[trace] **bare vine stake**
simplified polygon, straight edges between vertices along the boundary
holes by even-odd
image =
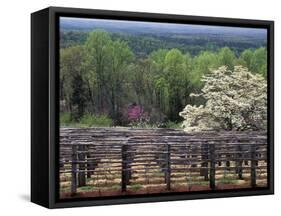
[[[76,192],[77,188],[77,147],[78,146],[74,145],[72,147],[72,163],[71,180],[71,194],[74,195],[75,195],[77,191]]]
[[[122,157],[122,165],[121,182],[121,188],[122,192],[125,192],[127,188],[126,189],[127,185],[127,178],[128,180],[127,175],[127,145],[122,145],[122,151],[121,149],[122,153],[121,151]]]
[[[208,166],[208,145],[204,144],[206,145],[202,144],[201,146],[202,158],[201,168],[202,168],[204,169],[200,169],[200,175],[203,176],[204,176],[204,180],[207,181],[208,179],[208,168],[207,170]]]
[[[78,154],[79,165],[78,182],[78,186],[81,187],[86,185],[85,170],[85,146],[83,145],[79,145],[78,148],[79,153]]]
[[[93,170],[94,170],[95,166],[94,167],[94,162],[92,158],[93,157],[91,153],[90,154],[91,149],[90,147],[92,146],[88,145],[87,147],[87,151],[88,151],[86,155],[87,157],[87,173],[87,178],[91,178],[91,175],[95,174],[94,173],[92,170]],[[89,170],[91,170],[92,171],[90,171],[88,171]]]
[[[238,152],[237,157],[238,161],[237,163],[238,167],[237,171],[238,173],[238,177],[239,179],[243,179],[242,172],[243,174],[242,166],[243,164],[241,150],[242,152],[242,148],[241,145],[238,145],[237,150]]]
[[[209,148],[210,160],[210,187],[213,191],[215,188],[215,171],[216,173],[215,166],[215,146],[212,142],[212,144],[209,144]]]
[[[256,146],[255,144],[251,144],[251,148],[250,146],[251,150],[251,185],[252,187],[256,187]]]
[[[170,160],[170,145],[168,144],[166,144],[166,178],[167,190],[170,190],[171,188],[171,183],[170,179],[171,175]]]
[[[127,146],[127,153],[128,155],[126,157],[127,162],[126,165],[127,169],[126,176],[126,185],[129,185],[130,184],[130,180],[132,176],[132,170],[131,172],[132,167],[131,165],[133,158],[132,154],[134,153],[130,152],[132,153],[128,153],[128,151],[129,151],[133,150],[129,147],[131,146],[129,145]]]

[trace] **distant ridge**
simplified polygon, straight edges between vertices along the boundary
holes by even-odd
[[[114,20],[96,19],[74,18],[62,17],[60,20],[60,26],[62,30],[68,30],[91,31],[97,29],[103,29],[110,32],[121,32],[135,34],[159,34],[157,35],[167,34],[213,34],[238,36],[251,37],[259,39],[266,39],[267,33],[266,29],[250,28],[232,27],[197,25],[178,24],[170,23],[143,22]]]

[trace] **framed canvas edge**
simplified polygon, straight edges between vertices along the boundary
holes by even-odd
[[[227,18],[210,17],[182,15],[163,14],[121,11],[100,10],[75,8],[49,7],[49,54],[49,125],[49,183],[49,208],[79,207],[86,206],[111,205],[118,204],[126,204],[169,201],[190,200],[199,199],[222,198],[248,196],[265,195],[269,195],[274,194],[274,21]],[[269,113],[268,130],[268,154],[270,162],[268,166],[268,188],[238,190],[224,191],[208,191],[203,193],[172,195],[167,194],[156,196],[135,197],[109,198],[102,200],[91,200],[91,199],[75,201],[59,201],[56,195],[58,187],[56,180],[58,174],[56,164],[58,157],[57,147],[58,143],[56,138],[59,134],[59,126],[56,121],[58,120],[59,114],[57,110],[59,104],[57,98],[56,85],[58,81],[58,69],[56,48],[58,44],[56,28],[56,17],[62,14],[71,14],[75,16],[79,15],[86,16],[111,17],[117,19],[121,17],[130,20],[147,20],[173,22],[194,22],[204,24],[235,26],[260,27],[268,29],[268,48],[270,52],[268,52],[268,102]]]

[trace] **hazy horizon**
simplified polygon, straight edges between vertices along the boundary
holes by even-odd
[[[207,34],[205,33],[212,34],[241,35],[246,36],[252,37],[252,36],[264,39],[266,39],[267,35],[267,29],[263,28],[234,27],[228,26],[203,25],[193,24],[166,23],[161,22],[133,21],[120,20],[104,19],[82,18],[68,17],[60,17],[60,25],[61,29],[68,30],[80,30],[88,31],[100,28],[110,31],[115,32],[128,32],[147,33],[151,34],[156,33],[164,34],[162,33],[173,34]]]

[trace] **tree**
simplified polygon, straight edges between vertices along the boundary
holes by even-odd
[[[96,111],[102,113],[106,112],[106,99],[105,101],[107,91],[106,87],[106,83],[110,75],[107,70],[109,59],[109,47],[112,42],[109,33],[101,30],[97,30],[90,33],[86,41],[85,46],[86,59],[84,63],[84,67],[88,69],[87,71],[89,72],[91,77],[95,77],[95,85],[91,87],[92,96],[96,102]]]
[[[85,44],[85,49],[87,56],[84,66],[88,72],[85,77],[89,78],[88,85],[91,89],[92,101],[93,101],[92,105],[96,107],[93,111],[97,113],[108,113],[112,119],[113,118],[115,124],[120,123],[121,119],[120,108],[126,92],[123,91],[128,79],[128,66],[132,60],[134,55],[126,42],[118,39],[114,41],[111,38],[109,33],[101,30],[96,30],[90,33]],[[92,79],[95,82],[91,82]]]
[[[77,120],[83,115],[85,108],[85,103],[87,98],[87,94],[85,88],[85,84],[82,77],[83,73],[81,62],[85,61],[84,60],[84,54],[82,46],[74,46],[66,49],[62,49],[60,53],[61,57],[60,64],[60,96],[61,100],[65,102],[66,106],[65,111],[71,112],[73,119]]]
[[[227,69],[227,67],[223,66],[207,75],[203,76],[202,81],[205,83],[200,94],[194,94],[195,97],[202,97],[206,99],[206,104],[198,106],[193,106],[189,104],[185,107],[183,111],[178,114],[184,118],[183,125],[186,131],[215,130],[256,130],[265,129],[267,124],[267,84],[265,79],[260,75],[249,72],[248,69],[241,66],[235,66],[233,71]]]
[[[191,74],[190,79],[192,83],[195,87],[197,90],[201,89],[202,85],[201,79],[204,74],[206,74],[210,73],[211,70],[217,67],[218,63],[217,55],[215,53],[207,51],[203,51],[205,52],[201,52],[198,56],[194,57],[193,62],[193,66]]]
[[[158,73],[159,74],[163,72],[164,68],[164,62],[167,54],[169,50],[165,49],[159,49],[157,50],[152,52],[149,56],[149,57],[156,66]]]
[[[267,71],[267,50],[263,47],[255,50],[251,59],[250,68],[254,73],[258,73],[266,77]]]
[[[108,61],[109,69],[109,73],[110,75],[107,80],[106,85],[108,86],[111,109],[111,114],[110,115],[115,121],[115,123],[120,123],[121,119],[120,112],[120,108],[122,105],[122,100],[126,92],[124,92],[124,86],[126,86],[128,78],[128,65],[132,60],[134,55],[129,47],[126,42],[118,40],[110,43],[109,48],[109,63]]]
[[[253,51],[249,49],[244,50],[241,54],[240,58],[243,62],[243,65],[248,68],[251,69],[251,62],[253,55]]]
[[[176,121],[179,120],[179,116],[175,115],[175,113],[178,113],[183,107],[183,100],[186,86],[187,76],[185,69],[185,59],[183,54],[177,49],[171,49],[166,55],[164,63],[165,66],[164,71],[164,77],[168,85],[169,105],[169,117],[172,121]]]
[[[72,85],[71,87],[73,91],[70,98],[70,101],[72,105],[72,119],[78,122],[83,115],[85,110],[86,99],[85,92],[86,92],[84,83],[82,78],[80,74],[74,74],[73,77],[73,82],[71,83]]]
[[[266,48],[244,50],[238,59],[234,54],[234,50],[238,57],[238,53],[245,48],[230,44],[232,49],[226,47],[218,49],[227,43],[221,40],[219,44],[210,41],[207,45],[203,40],[194,45],[193,40],[180,38],[168,39],[163,36],[150,36],[110,33],[103,30],[95,30],[91,32],[65,32],[61,34],[62,38],[60,61],[60,97],[61,111],[72,113],[72,117],[79,121],[80,116],[86,114],[99,116],[103,114],[112,118],[114,125],[126,125],[127,121],[125,113],[129,104],[135,103],[143,108],[149,115],[150,123],[157,125],[166,121],[180,122],[182,119],[178,114],[186,104],[195,105],[203,104],[203,109],[207,101],[205,97],[190,97],[190,92],[199,93],[204,86],[205,82],[201,77],[208,76],[219,67],[225,65],[230,71],[234,71],[234,65],[241,65],[246,67],[255,74],[261,74],[266,78],[267,59]]]
[[[165,79],[164,77],[159,77],[155,82],[155,87],[158,104],[159,108],[164,112],[162,113],[168,113],[169,111],[169,85]]]
[[[153,85],[155,96],[155,104],[157,111],[154,111],[154,116],[157,122],[158,123],[162,122],[167,116],[169,112],[169,85],[168,81],[167,81],[164,73],[165,67],[165,60],[166,56],[169,51],[170,50],[164,49],[159,49],[157,50],[152,52],[149,56],[149,58],[153,65]]]
[[[226,66],[229,68],[227,69],[233,70],[234,66],[234,62],[236,58],[234,53],[229,47],[225,47],[221,49],[220,50],[218,54],[218,62],[219,66]]]

